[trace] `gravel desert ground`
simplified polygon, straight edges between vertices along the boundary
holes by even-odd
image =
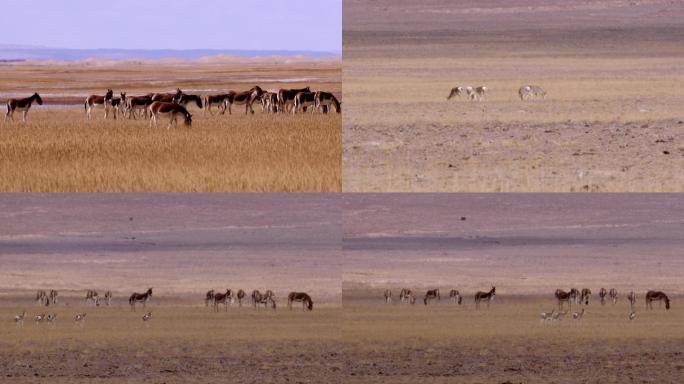
[[[684,291],[680,276],[684,271],[682,257],[682,196],[658,194],[353,194],[344,196],[343,333],[349,355],[357,358],[346,365],[350,382],[370,383],[453,382],[471,383],[680,382],[684,365],[677,364],[684,352],[681,303]],[[562,320],[540,322],[541,312],[559,311],[554,293],[559,287],[567,291],[574,287],[593,291],[588,305],[564,305]],[[646,290],[664,290],[672,300],[670,311],[657,303],[647,311],[645,300]],[[474,294],[496,285],[496,294],[490,306],[475,307]],[[598,294],[601,287],[618,290],[618,302],[601,304]],[[416,294],[416,305],[399,302],[400,289],[409,288]],[[422,302],[427,289],[440,289],[441,301]],[[448,299],[450,290],[457,289],[464,299],[460,306]],[[386,305],[383,295],[386,288],[392,291],[393,302]],[[632,309],[626,297],[633,290],[638,299]],[[573,319],[572,313],[586,310],[581,320]],[[628,319],[633,310],[636,318]]]
[[[341,364],[336,356],[340,346],[341,293],[339,199],[327,194],[227,194],[7,194],[1,197],[0,244],[0,351],[2,381],[70,383],[79,382],[165,382],[169,383],[206,382],[339,382]],[[254,309],[248,299],[242,307],[235,303],[217,313],[203,302],[209,288],[221,292],[228,288],[250,291],[272,289],[276,294],[277,309]],[[306,291],[314,298],[313,312],[305,311],[297,302],[291,312],[286,305],[289,291]],[[133,291],[142,292],[153,286],[153,297],[144,309],[129,310],[128,297]],[[113,292],[112,306],[84,304],[87,289]],[[56,289],[59,293],[58,302],[46,307],[35,301],[36,289]],[[34,322],[35,314],[57,314],[56,322]],[[24,311],[28,313],[23,325],[15,323],[13,318]],[[86,312],[85,324],[76,324],[74,315]],[[147,310],[153,312],[150,321],[141,320]]]
[[[381,0],[370,2],[349,0],[344,3],[344,52],[343,75],[345,97],[343,171],[343,190],[353,192],[485,192],[684,191],[684,179],[679,171],[684,164],[683,106],[684,67],[682,63],[684,30],[680,21],[684,13],[683,3],[663,0],[593,2],[585,0],[559,1],[395,1]],[[488,86],[486,101],[472,102],[464,96],[446,101],[452,86]],[[547,91],[546,99],[521,101],[517,90],[524,84],[540,85]]]

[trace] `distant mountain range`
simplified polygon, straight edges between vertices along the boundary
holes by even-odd
[[[6,45],[0,44],[0,61],[43,60],[58,60],[77,61],[91,58],[113,60],[148,59],[176,59],[195,60],[203,57],[223,55],[228,56],[252,57],[263,56],[303,56],[316,58],[341,56],[339,52],[312,51],[244,50],[191,49],[187,50],[162,49],[156,50],[130,49],[66,49],[34,46]]]

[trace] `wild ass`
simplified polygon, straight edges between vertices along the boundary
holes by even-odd
[[[157,127],[158,117],[169,117],[169,122],[166,129],[170,129],[172,125],[178,126],[177,120],[179,116],[183,117],[185,126],[190,127],[192,124],[192,115],[182,106],[176,103],[158,102],[153,102],[149,109],[151,113],[150,127]]]
[[[474,300],[475,298],[476,309],[479,309],[480,303],[480,302],[484,301],[487,303],[487,307],[489,307],[490,301],[492,301],[493,300],[496,293],[496,289],[493,285],[489,292],[478,291],[475,295]]]
[[[664,292],[660,291],[648,291],[645,296],[646,308],[649,309],[653,309],[652,304],[653,301],[665,302],[665,306],[666,310],[670,310],[670,300],[668,296]]]
[[[427,305],[429,301],[434,300],[440,301],[441,299],[439,289],[433,289],[427,291],[424,297],[424,305],[428,306]]]
[[[26,118],[29,110],[31,106],[34,101],[40,105],[44,104],[43,103],[42,99],[38,93],[34,93],[34,94],[27,98],[18,99],[12,98],[7,101],[7,112],[5,118],[6,121],[8,119],[13,120],[13,114],[15,110],[22,112],[22,121],[26,123]]]
[[[311,92],[310,87],[307,87],[299,89],[280,89],[278,92],[278,110],[285,113],[290,112],[290,106],[293,105],[296,94],[300,92]]]
[[[96,108],[102,108],[106,111],[104,116],[106,121],[108,114],[109,110],[108,102],[112,99],[113,95],[112,89],[107,89],[105,96],[91,95],[86,98],[84,105],[86,115],[87,119],[91,119],[92,115],[92,110]]]
[[[142,302],[143,304],[143,308],[147,307],[146,306],[146,302],[152,297],[152,288],[150,288],[143,294],[135,292],[129,297],[129,305],[131,306],[131,310],[135,312],[135,303],[138,302]]]
[[[295,114],[299,112],[306,112],[307,108],[311,107],[312,112],[314,110],[315,102],[315,92],[299,92],[295,95],[294,102],[294,107],[292,110],[292,114]]]
[[[341,113],[341,104],[334,94],[328,92],[320,91],[315,92],[315,108],[317,111],[324,107],[329,111],[332,105],[335,109],[336,113]],[[325,109],[323,112],[326,113]]]
[[[231,94],[225,93],[226,94],[208,95],[204,96],[204,109],[205,113],[208,112],[213,115],[211,108],[215,106],[219,109],[220,114],[224,114],[227,107],[227,101]]]
[[[245,104],[245,114],[252,113],[253,115],[254,111],[252,105],[254,101],[260,99],[264,91],[258,86],[254,86],[250,90],[238,93],[233,92],[229,92],[229,96],[227,102],[229,114],[232,114],[232,104],[241,105]]]
[[[462,296],[461,296],[459,291],[457,290],[452,289],[449,294],[449,298],[453,301],[459,305],[463,304],[462,303]]]
[[[307,293],[303,292],[290,292],[288,296],[288,306],[291,311],[292,309],[292,302],[301,302],[304,309],[311,311],[313,310],[313,302],[311,298]]]

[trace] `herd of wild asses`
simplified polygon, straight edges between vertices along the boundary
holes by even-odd
[[[488,86],[479,86],[475,87],[471,86],[457,86],[452,88],[447,98],[447,100],[457,96],[465,96],[472,101],[484,101],[489,90]],[[539,98],[545,99],[547,95],[546,91],[542,87],[535,85],[524,85],[519,88],[518,93],[521,100],[527,100]]]
[[[557,312],[555,308],[549,312],[543,312],[539,315],[542,321],[562,320],[572,308],[573,303],[581,308],[581,311],[573,312],[571,317],[578,321],[582,319],[586,311],[585,307],[589,305],[592,294],[591,290],[587,288],[582,289],[572,288],[568,291],[559,288],[553,293],[559,307]],[[657,301],[660,305],[665,304],[665,310],[670,310],[670,299],[664,292],[651,290],[645,293],[644,299],[647,310],[653,310],[653,302]],[[488,307],[496,294],[496,289],[493,285],[489,291],[479,291],[474,294],[475,309],[479,309],[481,302],[485,302]],[[617,289],[613,288],[609,290],[602,288],[598,291],[601,305],[605,305],[607,300],[617,305],[619,295]],[[399,299],[401,303],[416,304],[416,297],[411,289],[403,288],[400,292]],[[440,289],[429,289],[423,297],[423,304],[427,306],[432,301],[441,301]],[[637,301],[637,295],[633,290],[626,296],[630,306],[629,320],[634,320],[636,316],[635,306]],[[451,289],[449,293],[449,300],[456,304],[461,305],[463,301],[461,293],[455,289]],[[383,295],[385,303],[391,304],[393,300],[392,291],[386,288]]]
[[[226,312],[228,306],[233,304],[237,301],[241,308],[247,294],[241,289],[235,291],[227,288],[225,292],[217,292],[212,289],[206,293],[204,301],[207,308],[211,304],[214,311],[219,312],[219,307],[222,303]],[[272,290],[267,290],[263,292],[254,289],[251,294],[251,303],[256,310],[262,305],[276,310],[276,296]],[[310,295],[305,292],[292,292],[288,293],[287,300],[288,309],[293,310],[293,303],[301,303],[304,311],[313,311],[313,301]],[[101,305],[110,306],[114,295],[108,290],[102,296],[95,290],[86,290],[84,305],[92,304],[99,307]],[[38,290],[35,299],[41,306],[57,305],[58,290]],[[146,303],[151,300],[154,290],[150,288],[143,293],[134,292],[129,297],[128,301],[131,311],[135,311],[136,304],[140,302],[145,309]],[[56,322],[57,314],[38,313],[33,318],[36,323],[46,322],[52,325]],[[74,322],[78,324],[83,324],[88,313],[77,313],[73,318]],[[27,312],[15,315],[14,320],[17,325],[23,325]],[[147,311],[142,318],[146,322],[151,319],[152,313]]]
[[[119,97],[115,97],[112,89],[108,89],[104,95],[92,95],[86,98],[84,105],[86,118],[91,119],[93,109],[103,109],[105,120],[111,114],[115,120],[119,114],[130,119],[137,119],[142,112],[145,119],[150,118],[150,125],[156,127],[158,117],[169,117],[169,127],[173,124],[177,125],[177,118],[182,118],[188,127],[192,122],[192,116],[185,107],[193,104],[207,112],[213,115],[212,107],[216,107],[220,114],[224,114],[226,110],[232,115],[232,105],[245,106],[245,114],[254,113],[253,104],[259,103],[264,113],[290,113],[294,114],[307,111],[328,113],[333,107],[337,113],[341,113],[341,104],[333,93],[324,91],[313,91],[308,87],[296,89],[263,90],[260,86],[255,86],[243,92],[229,91],[220,94],[206,95],[188,94],[177,88],[175,93],[150,93],[140,96],[128,96],[125,92],[121,92]],[[8,99],[7,104],[7,112],[4,120],[13,120],[13,115],[15,111],[23,112],[23,119],[25,123],[27,114],[33,102],[42,105],[44,101],[38,93],[34,93],[31,97],[19,99]]]

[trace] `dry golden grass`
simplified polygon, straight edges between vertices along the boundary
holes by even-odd
[[[39,92],[47,105],[78,105],[78,110],[49,110],[33,108],[29,114],[28,124],[21,124],[21,114],[15,114],[15,123],[0,123],[0,191],[35,192],[200,192],[287,192],[335,192],[341,189],[341,119],[339,115],[269,116],[261,114],[258,106],[255,116],[244,116],[244,109],[236,107],[232,116],[205,116],[193,106],[189,109],[194,115],[192,128],[165,129],[165,123],[154,131],[143,121],[102,121],[103,110],[94,110],[92,122],[84,119],[83,102],[87,95],[104,93],[110,87],[117,97],[121,91],[130,96],[158,92],[170,92],[178,87],[187,93],[203,95],[245,90],[257,84],[268,90],[309,86],[313,89],[341,93],[341,62],[334,60],[316,60],[292,62],[274,59],[266,62],[194,62],[176,63],[163,61],[131,62],[93,62],[13,65],[3,66],[0,72],[0,101]]]
[[[143,192],[160,191],[189,192],[340,191],[341,120],[338,114],[312,114],[292,116],[257,114],[248,117],[243,114],[204,116],[202,112],[191,109],[194,114],[192,127],[179,126],[167,130],[163,120],[157,129],[150,128],[148,122],[123,119],[104,121],[100,110],[94,113],[94,120],[86,121],[83,110],[61,110],[31,111],[26,125],[15,114],[15,122],[3,124],[0,130],[0,190],[22,192]]]

